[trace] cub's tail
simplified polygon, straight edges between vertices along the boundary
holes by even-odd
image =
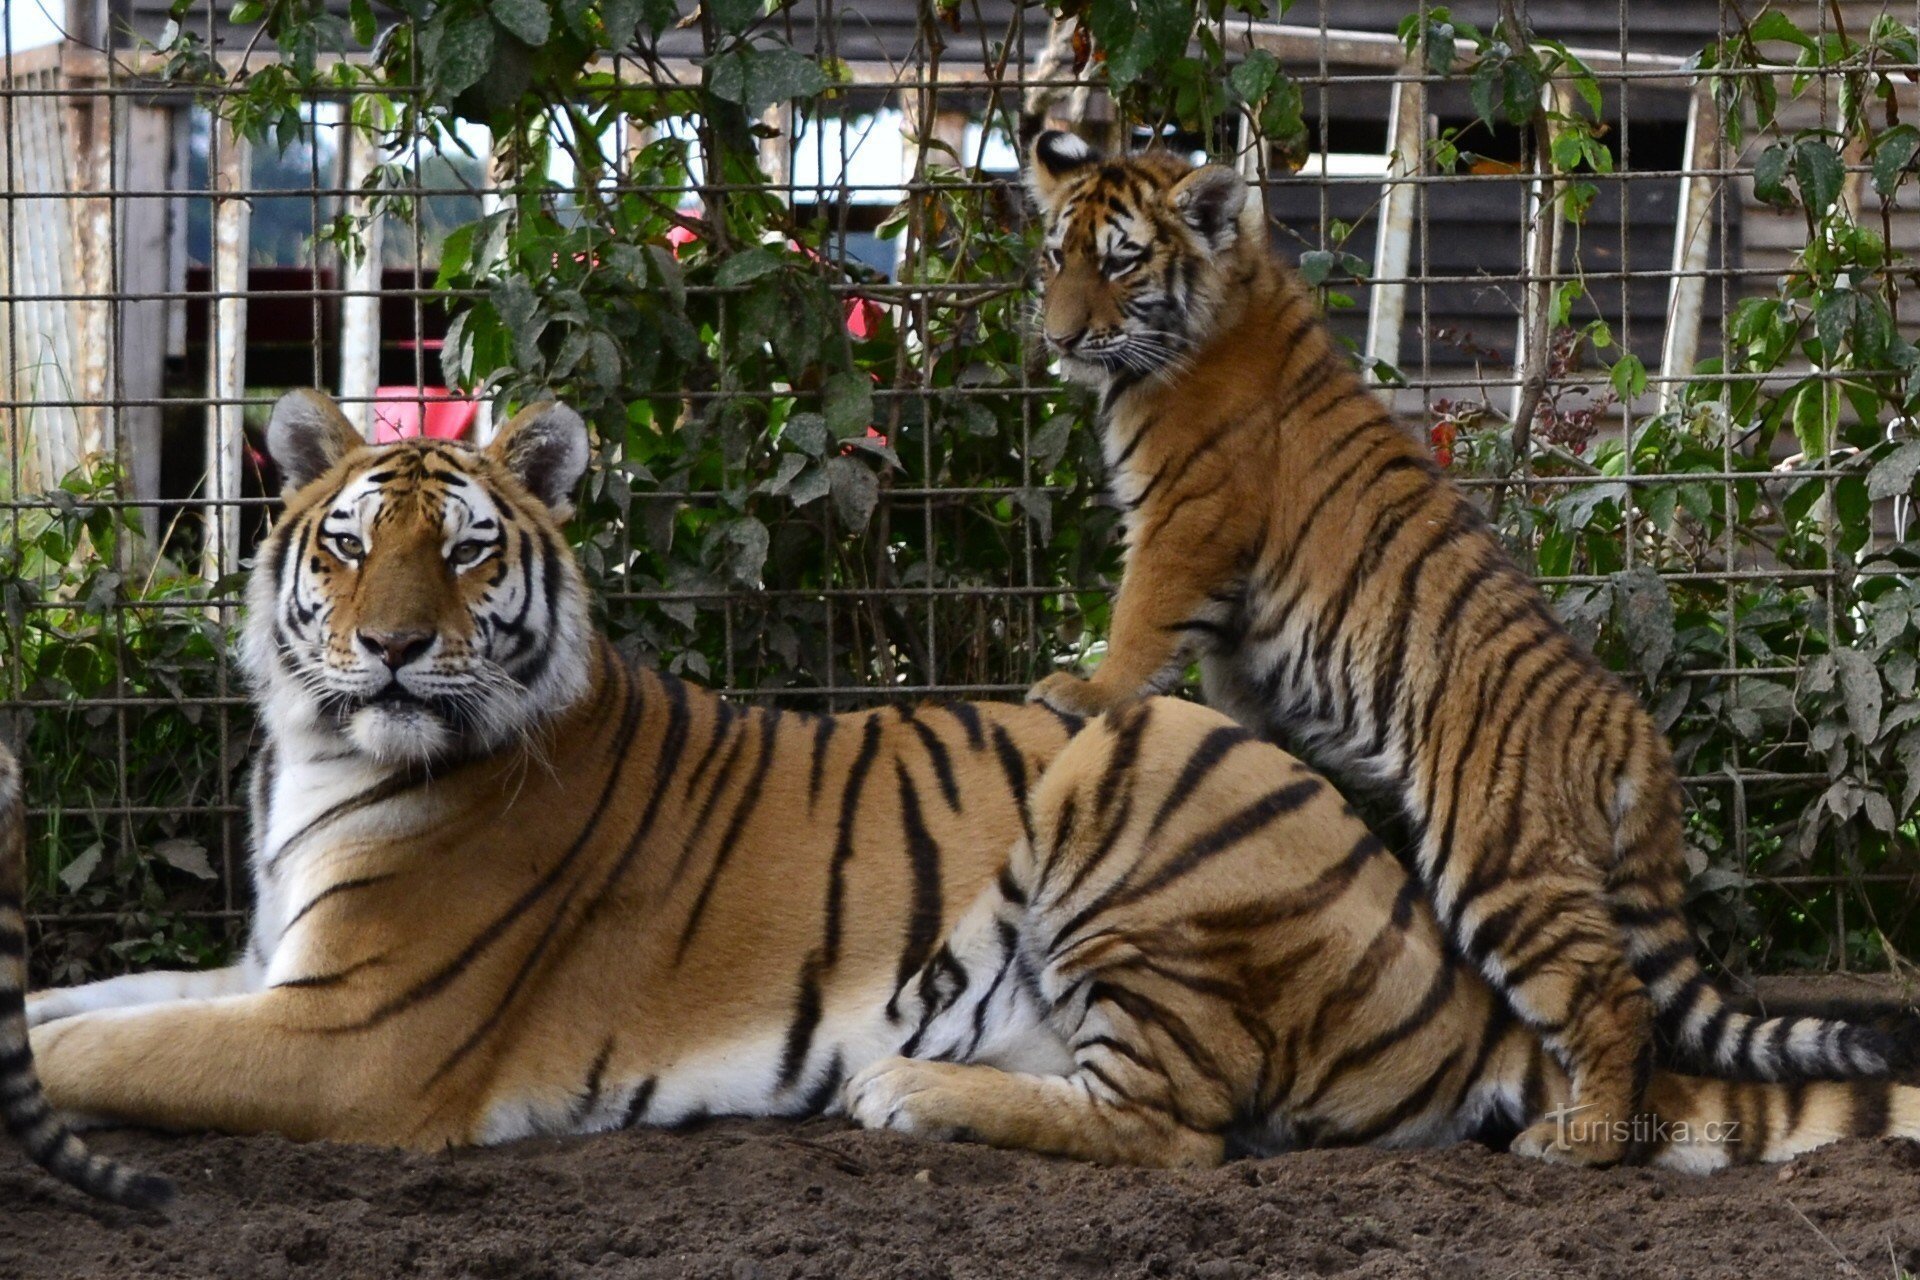
[[[1642,1157],[1652,1164],[1693,1172],[1708,1172],[1733,1164],[1783,1161],[1844,1138],[1920,1137],[1920,1088],[1879,1081],[1807,1081],[1787,1084],[1709,1079],[1656,1072],[1646,1096],[1650,1114],[1637,1121],[1631,1138]]]
[[[20,768],[12,755],[0,745],[0,1120],[33,1160],[59,1178],[92,1195],[132,1208],[160,1208],[174,1197],[174,1184],[164,1178],[139,1172],[92,1154],[48,1105],[34,1066],[28,1034],[24,1002],[28,980],[23,900],[26,872],[25,820]]]
[[[1686,1064],[1707,1072],[1763,1081],[1878,1077],[1912,1060],[1916,1035],[1911,1017],[1899,1033],[1868,1024],[1820,1016],[1761,1016],[1738,1011],[1704,972],[1695,954],[1695,942],[1678,908],[1666,907],[1643,912],[1616,905],[1615,917],[1627,938],[1633,967],[1654,1001],[1660,1030]]]

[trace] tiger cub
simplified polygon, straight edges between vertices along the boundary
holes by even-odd
[[[137,1172],[110,1160],[91,1154],[48,1104],[35,1069],[24,1007],[28,979],[26,922],[22,911],[27,861],[22,773],[13,755],[0,744],[0,1120],[32,1160],[66,1182],[97,1197],[132,1208],[159,1208],[173,1198],[173,1184],[165,1178]]]
[[[1231,1153],[1265,1154],[1314,1145],[1423,1146],[1544,1126],[1569,1148],[1591,1141],[1598,1127],[1631,1158],[1692,1173],[1789,1157],[1842,1137],[1920,1133],[1920,1089],[1881,1081],[1795,1083],[1732,1082],[1653,1072],[1640,1113],[1604,1120],[1574,1103],[1567,1073],[1478,973],[1451,954],[1420,885],[1320,776],[1216,712],[1167,698],[1122,706],[1075,737],[1038,781],[1030,800],[1032,832],[900,1000],[914,1027],[901,1052],[856,1074],[845,1091],[856,1121],[933,1138],[964,1137],[1112,1163],[1212,1166]]]
[[[1367,390],[1318,316],[1312,291],[1277,259],[1240,175],[1157,152],[1108,159],[1064,132],[1036,138],[1027,178],[1045,221],[1044,332],[1068,375],[1097,387],[1111,487],[1125,511],[1126,567],[1106,655],[1089,680],[1056,672],[1028,695],[1060,711],[1089,715],[1174,682],[1197,657],[1208,701],[1255,730],[1292,745],[1355,792],[1386,797],[1410,824],[1418,872],[1450,936],[1569,1072],[1574,1104],[1610,1117],[1636,1112],[1651,1068],[1655,1019],[1691,1063],[1762,1078],[1877,1075],[1888,1069],[1896,1045],[1873,1029],[1814,1018],[1759,1019],[1734,1011],[1701,971],[1683,915],[1681,796],[1667,746],[1637,699],[1572,639],[1472,505]],[[1624,1154],[1605,1126],[1569,1151],[1542,1125],[1521,1137],[1520,1149],[1601,1164]]]

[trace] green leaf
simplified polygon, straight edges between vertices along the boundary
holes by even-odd
[[[842,439],[865,432],[873,417],[872,380],[866,373],[856,372],[834,374],[824,382],[823,413],[826,426],[835,438]]]
[[[529,46],[539,47],[545,44],[550,36],[552,15],[546,0],[491,0],[491,13],[503,28]]]
[[[1873,184],[1878,194],[1884,198],[1892,197],[1920,145],[1920,132],[1911,125],[1902,124],[1880,135],[1875,144],[1872,161]]]
[[[718,97],[741,104],[750,116],[758,117],[775,103],[816,95],[832,83],[818,63],[792,49],[743,47],[711,60],[707,65],[710,90]]]
[[[1793,173],[1808,211],[1817,215],[1824,214],[1838,200],[1845,179],[1845,166],[1838,152],[1825,141],[1813,138],[1804,138],[1795,144],[1793,151]]]
[[[1790,207],[1794,202],[1793,195],[1785,184],[1792,153],[1784,143],[1775,143],[1768,146],[1756,160],[1754,167],[1754,195],[1764,203],[1778,207]]]
[[[1637,356],[1631,353],[1623,353],[1610,370],[1609,380],[1615,393],[1622,400],[1629,401],[1645,392],[1648,384],[1648,375],[1643,363]]]
[[[833,457],[826,465],[828,483],[838,518],[850,530],[856,532],[864,530],[878,501],[879,487],[878,479],[869,467],[849,457]]]
[[[763,247],[753,247],[735,254],[724,261],[715,273],[715,285],[727,287],[743,285],[784,268],[785,258],[773,251]]]
[[[766,526],[759,520],[750,516],[743,516],[728,523],[725,532],[725,538],[729,548],[727,559],[728,570],[735,582],[751,587],[759,587],[770,544],[770,535]]]
[[[1262,99],[1271,87],[1279,71],[1278,63],[1272,54],[1265,50],[1255,49],[1229,73],[1229,83],[1243,102],[1254,103]]]
[[[355,41],[363,46],[372,45],[376,35],[376,24],[370,0],[349,0],[349,22]]]
[[[1673,651],[1675,636],[1675,613],[1672,599],[1665,584],[1652,569],[1642,566],[1612,574],[1615,608],[1622,634],[1642,673],[1650,680],[1656,677]]]
[[[823,456],[832,438],[822,416],[814,413],[794,413],[787,421],[781,431],[781,439],[815,458]]]
[[[1298,266],[1299,273],[1304,282],[1311,286],[1319,286],[1328,279],[1337,260],[1333,252],[1321,250],[1314,250],[1301,254]]]
[[[764,0],[704,0],[710,13],[721,30],[730,33],[743,31],[756,20],[765,14],[766,8]]]
[[[1867,478],[1868,497],[1876,501],[1899,496],[1913,496],[1915,474],[1920,471],[1920,440],[1911,440],[1904,443],[1874,465]]]
[[[1749,26],[1749,34],[1754,41],[1785,41],[1812,52],[1816,47],[1813,39],[1796,25],[1785,13],[1771,10],[1760,14]]]
[[[1882,711],[1882,692],[1879,674],[1872,660],[1865,652],[1842,647],[1834,652],[1839,685],[1850,726],[1857,737],[1869,745],[1878,737]]]
[[[831,484],[829,472],[825,464],[816,464],[808,467],[791,486],[788,492],[789,500],[797,507],[804,506],[829,494]]]
[[[493,61],[495,42],[495,23],[484,13],[455,14],[444,9],[429,26],[423,42],[428,74],[438,82],[447,94],[456,95],[476,84],[486,75]]]
[[[1804,454],[1810,459],[1825,458],[1829,448],[1829,422],[1827,388],[1816,379],[1807,379],[1793,395],[1791,420],[1792,428]]]
[[[756,491],[777,496],[784,493],[798,475],[808,464],[809,460],[806,454],[798,452],[780,454],[776,474],[756,487]]]

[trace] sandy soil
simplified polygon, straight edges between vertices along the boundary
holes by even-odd
[[[1636,1168],[1592,1173],[1549,1167],[1469,1145],[1429,1152],[1327,1151],[1239,1163],[1197,1174],[1104,1169],[970,1146],[935,1146],[822,1122],[718,1122],[690,1131],[629,1133],[426,1156],[269,1138],[171,1137],[123,1131],[96,1135],[97,1147],[178,1179],[181,1200],[165,1219],[96,1206],[0,1150],[0,1277],[208,1277],[224,1280],[290,1277],[651,1277],[780,1280],[784,1278],[1195,1277],[1589,1277],[1786,1278],[1920,1274],[1920,1145],[1900,1141],[1842,1144],[1791,1163],[1697,1179]]]

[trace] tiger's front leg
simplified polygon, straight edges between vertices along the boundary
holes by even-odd
[[[1186,1127],[1171,1110],[1151,1107],[1114,1093],[1113,1086],[1085,1068],[1063,1076],[1009,1072],[987,1065],[900,1058],[884,1059],[853,1078],[846,1088],[848,1111],[856,1122],[867,1128],[886,1128],[933,1140],[976,1140],[995,1146],[1073,1157],[1100,1163],[1169,1167],[1212,1167],[1222,1162],[1226,1147],[1222,1134]]]
[[[94,1120],[124,1122],[176,1130],[212,1129],[232,1133],[275,1131],[300,1139],[324,1138],[403,1145],[435,1146],[454,1135],[423,1131],[418,1092],[401,1079],[404,1056],[392,1033],[355,1031],[332,1003],[313,992],[274,988],[263,992],[80,1013],[33,1029],[32,1050],[49,1100],[55,1108]]]
[[[1166,691],[1180,680],[1200,638],[1222,632],[1231,601],[1238,593],[1229,584],[1229,567],[1201,549],[1157,545],[1131,557],[1114,610],[1108,652],[1090,677],[1083,679],[1069,672],[1056,672],[1035,684],[1026,696],[1060,712],[1091,717],[1105,713],[1133,698]]]
[[[30,1028],[86,1012],[183,1000],[240,994],[249,988],[247,969],[241,964],[218,969],[201,971],[157,971],[123,975],[71,987],[40,991],[27,996],[26,1008]]]

